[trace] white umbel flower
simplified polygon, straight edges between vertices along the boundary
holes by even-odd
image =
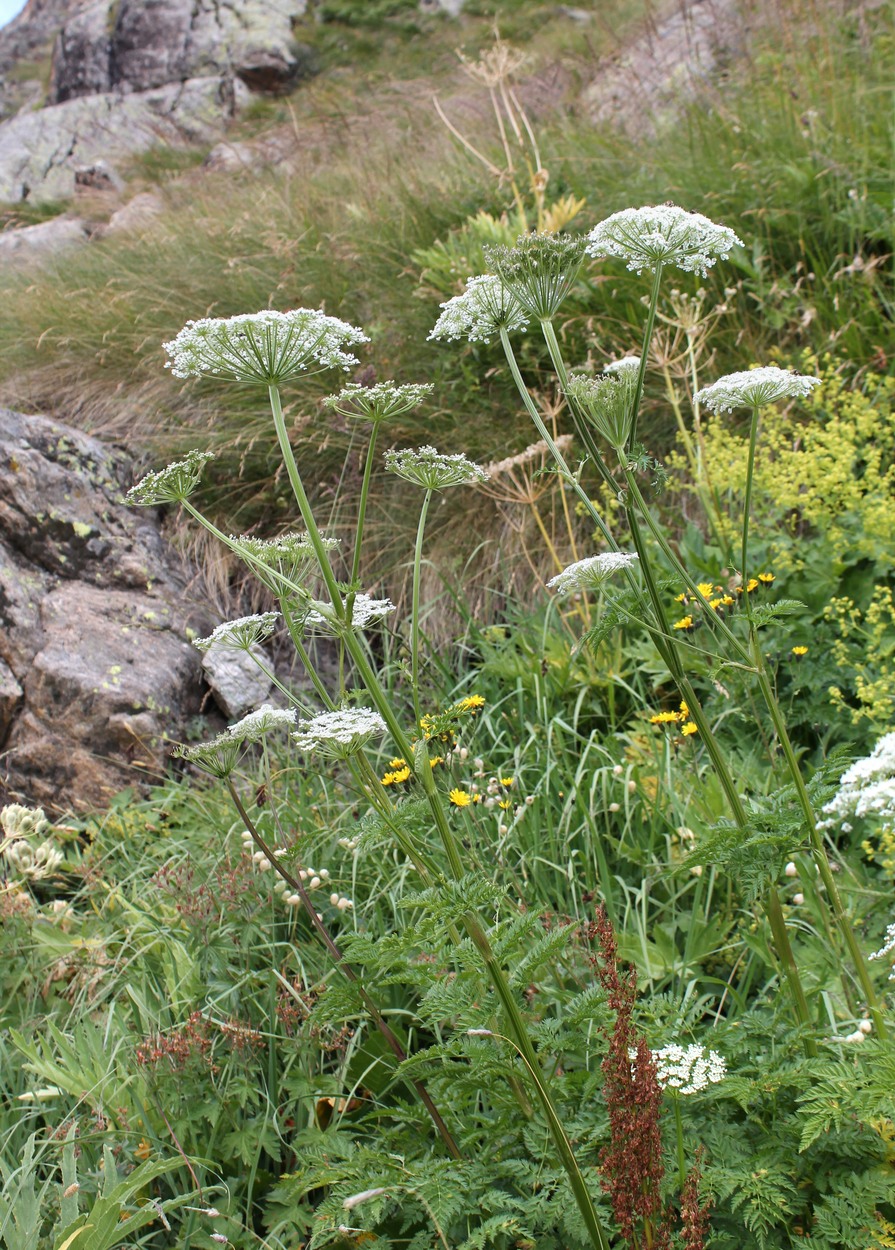
[[[610,362],[605,365],[603,369],[603,373],[627,377],[633,376],[636,377],[639,372],[641,364],[641,356],[629,355],[614,361]]]
[[[240,618],[218,625],[208,637],[193,640],[193,645],[202,652],[207,652],[213,647],[235,650],[248,651],[271,636],[275,629],[280,613],[272,611]]]
[[[361,329],[316,310],[301,308],[287,312],[265,311],[226,318],[205,318],[189,322],[164,348],[170,358],[165,365],[179,378],[209,376],[268,385],[278,383],[299,373],[331,368],[347,369],[358,361],[343,348],[370,341]]]
[[[828,818],[817,823],[821,831],[838,825],[843,828],[852,818],[876,818],[890,822],[895,816],[895,732],[891,732],[879,739],[871,755],[854,763],[841,777],[837,794],[822,809],[822,814]]]
[[[503,327],[510,332],[527,329],[528,320],[519,302],[503,284],[500,279],[492,275],[482,275],[467,279],[466,291],[442,304],[442,312],[428,338],[448,340],[466,339],[471,342],[490,342]]]
[[[343,759],[358,751],[372,739],[381,737],[388,731],[385,722],[378,712],[364,708],[347,708],[321,714],[309,720],[299,721],[293,739],[302,751],[317,752],[326,757]]]
[[[694,400],[715,412],[730,411],[740,407],[755,408],[762,407],[785,398],[803,398],[821,383],[821,379],[810,375],[802,375],[773,366],[763,366],[725,376],[694,394]]]
[[[30,808],[17,804],[9,804],[0,809],[0,829],[3,835],[3,839],[9,839],[41,836],[51,827],[42,808]]]
[[[354,599],[351,627],[356,630],[361,630],[395,611],[397,607],[388,599],[375,599],[365,593],[357,593]],[[319,604],[307,613],[305,624],[313,630],[324,634],[337,635],[344,626],[337,618],[332,608]]]
[[[569,566],[547,582],[547,587],[554,590],[561,595],[567,595],[577,591],[599,588],[608,576],[631,567],[638,558],[637,553],[609,552],[581,560]]]
[[[237,554],[249,564],[258,579],[278,598],[288,598],[304,591],[303,583],[313,574],[320,571],[315,548],[306,532],[284,533],[273,539],[262,539],[249,535],[231,539]],[[326,550],[333,550],[341,540],[323,536],[321,540]]]
[[[187,498],[198,485],[205,463],[215,458],[212,453],[193,449],[183,460],[171,463],[166,468],[146,474],[127,494],[125,498],[128,505],[149,506],[172,502],[179,502]]]
[[[350,383],[337,394],[326,397],[323,401],[325,406],[348,418],[364,418],[374,423],[390,419],[403,414],[420,404],[434,389],[433,384],[407,384],[399,385],[392,381],[386,381],[367,387],[357,383]]]
[[[486,481],[489,475],[484,469],[472,462],[464,454],[442,454],[429,444],[416,449],[392,450],[385,453],[386,468],[405,480],[428,489],[439,490],[452,486]]]
[[[245,744],[258,743],[269,731],[294,727],[297,713],[292,709],[278,709],[265,704],[256,710],[248,714],[226,731],[226,736],[231,740]]]
[[[870,955],[870,959],[881,959],[891,955],[895,955],[895,922],[887,927],[886,935],[886,939],[882,947]],[[890,976],[889,980],[895,980],[895,966]]]
[[[654,271],[659,264],[672,265],[685,271],[705,275],[718,258],[726,259],[734,246],[743,243],[732,230],[703,216],[672,205],[661,205],[626,209],[614,214],[595,227],[588,235],[587,253],[596,258],[617,257],[627,261],[627,269],[639,273],[645,270]]]
[[[727,1071],[725,1060],[716,1052],[694,1044],[685,1048],[677,1044],[669,1044],[655,1052],[653,1056],[656,1063],[658,1081],[663,1087],[676,1090],[679,1094],[687,1095],[699,1092],[709,1085],[723,1081]]]

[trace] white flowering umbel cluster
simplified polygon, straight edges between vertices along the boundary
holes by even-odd
[[[547,582],[547,587],[564,596],[579,591],[600,588],[606,578],[617,572],[631,567],[638,558],[637,553],[609,552],[581,560],[567,567],[559,574]]]
[[[640,273],[645,269],[653,272],[659,264],[672,266],[704,276],[717,259],[727,259],[733,247],[743,241],[729,228],[715,223],[701,214],[689,212],[676,206],[662,205],[626,209],[614,214],[595,227],[588,235],[587,253],[595,258],[616,257],[625,260],[629,270]]]
[[[179,502],[187,498],[198,485],[205,463],[215,458],[212,453],[194,449],[182,460],[169,464],[166,468],[146,474],[126,495],[126,502],[131,505],[150,506],[173,502]]]
[[[53,875],[63,860],[63,854],[49,837],[35,846],[34,840],[46,834],[51,827],[42,808],[33,809],[17,804],[4,806],[0,812],[0,830],[2,834],[0,841],[0,852],[5,860],[9,875],[29,881],[41,880]]]
[[[352,612],[351,629],[361,630],[390,614],[396,610],[396,606],[388,599],[375,599],[365,593],[359,593],[355,596]],[[337,636],[342,626],[332,609],[323,604],[318,604],[307,613],[305,624],[315,632]]]
[[[165,365],[179,378],[209,376],[268,385],[279,383],[297,374],[332,368],[347,369],[358,360],[344,348],[369,341],[363,330],[316,310],[300,308],[286,313],[268,310],[226,318],[205,318],[189,322],[164,348],[169,357]]]
[[[317,557],[310,538],[306,532],[294,532],[281,535],[273,539],[261,539],[251,535],[245,535],[231,539],[235,551],[250,567],[259,580],[279,599],[294,596],[304,590],[304,584],[312,573],[319,572]],[[325,550],[331,550],[338,546],[340,539],[321,536],[320,540]]]
[[[871,959],[882,959],[891,956],[893,957],[893,966],[895,963],[895,923],[891,923],[887,928],[886,933],[886,939],[882,947],[870,956]],[[895,980],[895,966],[894,966],[889,978],[889,980]]]
[[[439,490],[452,486],[480,482],[488,480],[488,472],[472,462],[463,454],[440,454],[434,446],[427,445],[414,450],[408,449],[385,452],[386,468],[405,480],[428,489]]]
[[[503,284],[499,278],[491,274],[468,278],[466,290],[462,295],[454,297],[441,305],[442,312],[428,338],[449,341],[463,339],[473,342],[490,342],[503,327],[509,332],[525,330],[528,324],[527,316],[518,301]]]
[[[742,407],[759,408],[785,398],[803,398],[821,383],[821,379],[814,376],[800,374],[773,366],[761,366],[750,370],[737,372],[723,377],[695,394],[694,400],[716,413]]]
[[[213,776],[223,779],[228,778],[234,770],[245,747],[258,743],[269,731],[294,727],[296,715],[293,709],[277,709],[265,704],[213,739],[192,745],[179,745],[174,752],[177,757],[185,759]]]
[[[271,636],[275,629],[280,613],[272,611],[240,618],[218,625],[208,637],[193,640],[193,645],[202,652],[207,652],[213,647],[235,650],[248,651]]]
[[[345,417],[366,419],[374,423],[394,418],[405,413],[420,404],[434,389],[433,384],[409,384],[399,385],[392,381],[385,381],[368,387],[357,383],[350,383],[337,394],[326,397],[323,401],[324,405]]]
[[[316,752],[327,758],[344,759],[362,749],[371,739],[381,737],[386,733],[386,723],[377,712],[362,708],[347,708],[321,714],[309,720],[299,721],[292,737],[300,749],[309,753]]]
[[[818,829],[823,830],[839,826],[845,832],[851,832],[850,819],[876,818],[886,821],[895,821],[895,731],[879,739],[870,756],[856,762],[842,775],[837,793],[821,810],[826,819],[818,822]]]
[[[265,704],[256,710],[248,714],[226,731],[230,739],[246,744],[258,743],[271,730],[287,729],[295,726],[296,714],[293,709],[279,709]]]
[[[690,1045],[685,1048],[677,1044],[669,1044],[656,1051],[653,1056],[656,1063],[658,1082],[665,1088],[672,1089],[683,1095],[693,1094],[723,1080],[727,1072],[725,1060],[716,1052],[697,1045]]]

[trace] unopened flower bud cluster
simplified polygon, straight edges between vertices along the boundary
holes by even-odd
[[[328,886],[330,882],[330,871],[326,868],[316,869],[310,866],[299,868],[295,873],[305,886],[309,893],[315,892]],[[252,851],[254,840],[251,833],[247,830],[242,833],[243,846],[247,853],[251,852],[251,859],[256,870],[260,872],[274,871],[274,867],[264,852],[259,849]],[[285,905],[289,907],[299,907],[303,903],[299,893],[289,892],[289,883],[280,877],[273,887],[274,893],[282,897]],[[329,897],[330,904],[339,911],[343,912],[353,908],[353,901],[336,892],[332,892]],[[283,858],[287,853],[286,848],[278,847],[273,850],[273,855],[277,858]],[[318,918],[322,918],[318,912]]]

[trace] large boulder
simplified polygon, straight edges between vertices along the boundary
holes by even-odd
[[[0,409],[0,777],[12,799],[57,810],[103,805],[117,791],[165,771],[168,738],[199,712],[204,691],[200,656],[187,639],[189,628],[205,631],[211,623],[203,609],[187,604],[187,573],[163,537],[157,519],[150,510],[127,508],[122,493],[133,477],[126,460],[90,436],[50,420]]]
[[[227,123],[249,94],[241,82],[227,82],[218,77],[197,78],[121,97],[108,93],[73,98],[47,108],[22,113],[0,125],[0,201],[44,201],[70,198],[84,169],[114,169],[114,165],[152,147],[210,143],[222,136]]]

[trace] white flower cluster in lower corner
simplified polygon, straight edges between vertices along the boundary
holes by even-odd
[[[716,1052],[694,1044],[685,1047],[671,1043],[654,1052],[658,1082],[665,1088],[673,1089],[680,1094],[687,1095],[699,1092],[711,1084],[718,1083],[723,1080],[727,1072],[725,1060]]]
[[[323,713],[309,720],[298,721],[293,739],[304,752],[316,752],[328,758],[343,759],[360,750],[371,739],[383,736],[388,728],[380,714],[367,708],[344,708],[331,712]]]
[[[606,578],[614,573],[631,567],[638,558],[637,553],[609,552],[583,559],[569,566],[546,583],[548,588],[555,590],[560,596],[587,589],[598,589]]]
[[[822,809],[822,814],[828,818],[818,822],[818,830],[824,830],[838,826],[846,832],[850,832],[849,818],[875,817],[890,820],[895,817],[895,732],[890,732],[878,740],[871,755],[856,762],[841,776],[838,792]]]

